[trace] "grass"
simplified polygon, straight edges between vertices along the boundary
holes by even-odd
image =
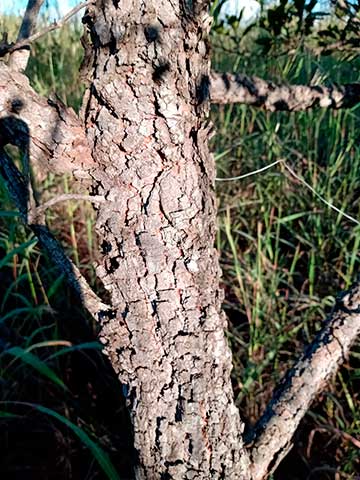
[[[279,380],[319,329],[334,303],[338,292],[349,287],[358,277],[360,226],[327,206],[319,196],[356,219],[360,219],[358,196],[360,184],[359,107],[344,111],[318,111],[291,113],[268,113],[249,107],[236,105],[214,108],[213,113],[218,132],[213,142],[219,177],[234,177],[257,170],[282,158],[296,174],[297,179],[280,163],[263,173],[231,182],[217,182],[219,205],[217,246],[220,252],[226,298],[225,307],[230,319],[229,338],[234,354],[233,380],[236,399],[244,417],[253,423],[262,412]],[[359,451],[346,435],[359,439],[359,348],[357,344],[346,364],[333,380],[329,390],[314,406],[303,423],[298,442],[277,477],[286,479],[286,469],[296,461],[298,478],[310,478],[313,471],[316,478],[353,478],[360,472]],[[314,58],[308,53],[297,52],[290,57],[281,59],[263,58],[258,63],[255,57],[251,66],[246,57],[231,61],[233,71],[254,73],[259,76],[292,83],[308,83],[314,78],[341,82],[358,81],[358,61],[347,62],[340,59]],[[213,64],[219,70],[229,69],[229,59],[216,52]],[[327,446],[325,452],[318,447],[325,442]],[[315,190],[317,195],[306,186],[305,182]],[[311,438],[312,448],[307,448]]]
[[[224,306],[229,318],[228,336],[234,353],[233,383],[236,400],[244,418],[251,424],[259,417],[279,380],[319,329],[335,302],[336,294],[356,280],[359,267],[360,226],[325,205],[304,183],[308,184],[324,199],[356,219],[360,219],[358,198],[360,185],[359,108],[343,111],[316,111],[292,113],[269,113],[245,106],[214,107],[211,115],[218,131],[211,144],[217,161],[218,177],[233,177],[257,170],[283,158],[296,174],[297,179],[280,163],[264,172],[236,181],[217,183],[219,227],[216,242],[221,255],[222,281],[226,296]],[[22,226],[4,188],[0,183],[0,273],[2,293],[0,307],[0,398],[1,448],[5,455],[0,467],[1,477],[12,478],[19,469],[27,467],[31,478],[110,478],[98,458],[106,458],[126,478],[126,466],[129,450],[122,424],[128,421],[118,394],[120,386],[94,340],[96,325],[78,308],[66,286],[29,232]],[[360,350],[357,344],[342,368],[310,410],[296,436],[295,447],[273,477],[279,479],[355,479],[360,470],[358,441],[360,437]],[[359,81],[359,60],[315,56],[299,50],[289,56],[265,57],[256,51],[251,57],[218,49],[219,37],[214,33],[213,67],[220,70],[243,71],[267,78],[295,83],[308,83],[312,80],[345,82]],[[28,72],[34,87],[42,94],[56,93],[66,103],[78,110],[82,92],[76,77],[81,57],[79,45],[80,27],[75,24],[46,37],[37,45]],[[93,267],[97,246],[92,233],[93,218],[90,206],[73,203],[49,212],[49,224],[66,247],[68,253],[94,286],[95,282]],[[57,179],[50,176],[42,181],[43,194],[72,190],[69,178]],[[46,458],[34,448],[34,442],[49,449]],[[32,414],[16,401],[37,406]],[[15,19],[10,19],[10,31],[15,32]]]

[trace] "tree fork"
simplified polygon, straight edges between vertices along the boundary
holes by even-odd
[[[71,173],[78,178],[87,178],[89,168],[94,164],[82,122],[72,109],[67,107],[58,99],[47,99],[38,94],[31,88],[28,78],[23,74],[10,68],[6,64],[0,63],[0,145],[12,144],[21,148],[24,144],[28,145],[31,162],[37,164],[41,171],[56,173]]]

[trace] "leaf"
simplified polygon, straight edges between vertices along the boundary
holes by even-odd
[[[63,281],[64,277],[64,274],[61,275],[56,278],[56,279],[49,288],[47,294],[48,299],[50,299],[56,292],[57,294],[58,289],[61,285]]]
[[[25,350],[20,347],[16,346],[6,350],[6,354],[7,353],[29,365],[39,372],[41,374],[49,379],[63,388],[67,390],[66,386],[63,382],[55,373],[52,369],[50,369],[46,363],[41,360],[35,355],[30,352]]]
[[[0,217],[9,217],[13,218],[21,216],[19,212],[11,211],[6,211],[0,210]]]
[[[94,457],[97,461],[106,475],[110,480],[121,480],[115,469],[109,457],[106,452],[89,437],[84,431],[69,420],[55,411],[41,405],[35,404],[25,403],[35,409],[52,417],[58,420],[65,425],[71,430],[75,433],[82,442],[92,453]]]
[[[4,267],[11,258],[18,253],[23,253],[30,246],[34,245],[37,241],[37,239],[33,238],[32,239],[24,243],[10,251],[0,262],[0,269]]]
[[[216,21],[220,13],[220,11],[222,7],[226,2],[228,0],[216,0],[213,4],[210,9],[210,13],[212,17],[213,17]]]
[[[0,324],[11,318],[17,317],[17,316],[25,314],[32,314],[37,315],[42,313],[43,312],[52,312],[52,308],[47,305],[38,305],[40,306],[32,307],[22,307],[14,309],[9,312],[0,318]]]
[[[94,341],[92,342],[85,342],[80,344],[67,347],[64,348],[56,352],[48,357],[47,360],[53,359],[62,355],[76,351],[89,350],[97,350],[101,351],[103,348],[101,344],[98,342]]]
[[[5,411],[1,411],[0,409],[0,419],[7,418],[18,418],[21,416]]]

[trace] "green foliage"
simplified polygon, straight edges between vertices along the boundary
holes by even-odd
[[[106,476],[110,480],[120,480],[120,478],[116,471],[107,454],[86,434],[84,430],[80,428],[72,422],[68,420],[65,416],[61,415],[55,411],[41,405],[23,402],[8,402],[8,406],[27,406],[59,421],[71,430],[91,452],[94,457],[101,467]],[[5,418],[18,418],[19,416],[7,412],[3,412]],[[0,416],[1,418],[1,411]]]
[[[23,226],[8,196],[4,185],[0,182],[0,406],[0,448],[2,452],[0,478],[12,478],[14,470],[26,475],[36,475],[40,468],[45,470],[47,478],[99,478],[118,479],[118,472],[124,471],[128,456],[124,436],[117,422],[121,424],[124,408],[118,393],[121,387],[100,354],[101,345],[95,341],[96,327],[84,314],[78,301],[73,299],[62,277],[54,268],[50,259],[45,258],[32,233]],[[93,263],[96,247],[92,232],[93,213],[89,206],[69,204],[61,205],[47,216],[52,229],[63,241],[68,254],[76,261],[89,281],[94,280]],[[51,176],[42,180],[41,190],[42,196],[61,190],[69,191],[68,178],[63,178],[60,183]],[[18,403],[31,404],[34,409],[47,415],[39,417],[18,413]],[[114,451],[121,451],[114,463],[108,458]],[[50,452],[49,458],[44,458],[44,452]],[[43,91],[50,90],[44,82]],[[112,413],[109,419],[109,404]]]
[[[49,368],[46,362],[42,361],[35,355],[30,352],[29,349],[25,350],[23,348],[16,346],[5,349],[3,353],[14,357],[20,361],[32,367],[36,370],[42,375],[49,378],[52,382],[60,386],[66,390],[66,387],[62,380],[57,376],[51,368]],[[11,362],[8,361],[7,368],[11,367]]]
[[[360,42],[358,33],[360,22],[360,5],[345,1],[341,2],[334,1],[322,2],[315,0],[281,0],[272,2],[266,1],[259,2],[261,5],[260,14],[249,22],[242,22],[242,15],[225,18],[219,13],[224,2],[220,0],[213,1],[212,11],[214,16],[214,22],[213,35],[213,44],[224,46],[224,41],[228,53],[232,52],[236,57],[240,52],[242,56],[252,55],[257,52],[262,55],[270,55],[276,57],[297,51],[305,52],[309,49],[320,52],[324,55],[332,53],[337,55],[340,51],[353,58],[359,52]]]

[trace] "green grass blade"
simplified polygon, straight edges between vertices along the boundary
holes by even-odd
[[[7,254],[4,257],[0,262],[0,269],[4,267],[11,258],[16,254],[25,252],[25,250],[29,247],[33,245],[37,242],[37,239],[33,238],[28,241],[23,243],[17,247],[12,250]]]
[[[23,349],[20,347],[16,346],[6,350],[6,354],[7,353],[29,365],[39,372],[39,373],[48,378],[55,383],[63,388],[67,390],[66,386],[63,382],[55,373],[52,369],[50,369],[46,363],[41,360],[35,355],[30,352]]]
[[[66,418],[55,411],[41,405],[36,404],[26,403],[26,404],[39,411],[56,419],[68,427],[74,433],[75,433],[85,446],[90,450],[109,480],[121,480],[113,465],[109,457],[106,452],[87,435],[83,430]]]
[[[17,418],[21,417],[20,416],[6,411],[0,411],[0,419]]]
[[[76,351],[89,350],[97,350],[101,351],[103,347],[102,346],[99,342],[94,341],[92,342],[85,342],[80,344],[67,347],[64,348],[56,352],[48,357],[47,360],[50,360],[63,355],[69,353]]]

